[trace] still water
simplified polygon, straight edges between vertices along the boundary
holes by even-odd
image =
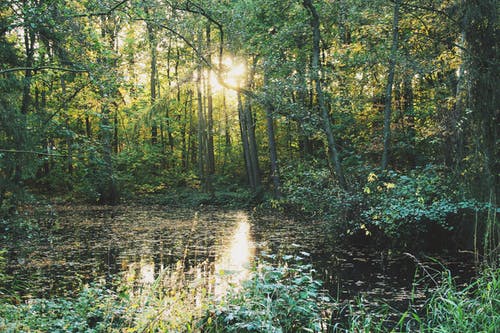
[[[360,292],[382,301],[401,302],[403,307],[412,292],[412,282],[422,274],[415,263],[415,258],[432,270],[439,267],[425,256],[389,255],[368,249],[339,247],[332,230],[326,222],[296,221],[280,217],[256,215],[247,211],[213,208],[187,209],[158,206],[126,206],[106,207],[74,206],[54,206],[37,215],[37,223],[40,227],[34,237],[22,240],[12,249],[8,270],[26,286],[22,292],[25,296],[45,297],[71,294],[84,283],[99,280],[110,281],[117,277],[136,285],[153,283],[160,274],[169,274],[171,280],[180,285],[186,281],[203,281],[209,288],[208,292],[216,296],[223,295],[228,285],[237,285],[248,276],[250,266],[256,255],[263,252],[280,255],[306,252],[310,254],[303,259],[312,262],[318,276],[335,299],[343,300],[350,299]],[[438,258],[454,273],[466,281],[473,271],[471,257],[465,254]]]

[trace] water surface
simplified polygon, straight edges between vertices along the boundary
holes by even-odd
[[[425,274],[416,263],[416,259],[432,273],[441,266],[424,255],[412,257],[404,254],[393,255],[365,248],[340,246],[328,222],[298,221],[270,215],[255,215],[248,211],[206,207],[198,209],[188,209],[159,206],[120,206],[110,207],[69,205],[52,207],[39,216],[40,229],[34,237],[20,241],[12,250],[9,270],[18,280],[28,283],[23,295],[42,297],[70,294],[76,290],[84,283],[99,280],[111,281],[116,276],[136,284],[150,284],[163,272],[170,272],[172,280],[179,285],[184,281],[200,280],[207,285],[211,294],[222,295],[229,284],[237,285],[248,276],[248,269],[256,254],[264,252],[281,256],[287,254],[299,254],[304,262],[311,262],[332,296],[340,301],[351,299],[360,292],[375,300],[397,303],[404,307],[412,294],[422,298],[426,296],[413,289],[412,282]],[[438,257],[454,274],[466,282],[473,272],[472,257],[465,253]]]

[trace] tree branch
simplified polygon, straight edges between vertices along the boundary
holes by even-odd
[[[25,150],[4,149],[2,149],[0,148],[0,152],[8,153],[23,154],[30,154],[46,156],[59,157],[68,157],[68,155],[58,154],[49,153]]]
[[[110,14],[121,6],[128,2],[130,0],[123,0],[118,2],[107,10],[105,11],[96,12],[90,13],[86,13],[71,15],[70,17],[76,18],[81,17],[86,17],[101,16],[105,16]]]
[[[405,7],[412,9],[418,9],[423,10],[437,14],[443,16],[448,19],[455,24],[459,25],[459,22],[454,18],[450,15],[444,11],[433,7],[422,6],[411,4],[406,2],[402,2],[400,6]],[[395,0],[389,0],[393,3],[395,3]]]
[[[23,71],[30,70],[34,71],[50,69],[53,70],[69,72],[78,73],[88,73],[88,70],[84,69],[71,68],[67,68],[54,66],[47,65],[49,66],[29,67],[19,67],[11,68],[0,70],[0,74],[4,74],[19,71]]]
[[[216,25],[218,29],[220,34],[219,55],[219,67],[223,66],[222,65],[223,49],[224,40],[224,36],[223,25],[206,12],[204,8],[203,8],[199,5],[191,1],[187,1],[186,7],[173,7],[171,4],[172,8],[185,11],[196,14],[199,14],[203,16],[210,22]],[[197,9],[191,9],[190,5],[194,6]]]

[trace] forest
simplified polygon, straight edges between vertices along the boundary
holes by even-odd
[[[218,0],[1,0],[0,9],[0,332],[496,332],[500,326],[500,273],[499,174],[500,4],[494,0]]]

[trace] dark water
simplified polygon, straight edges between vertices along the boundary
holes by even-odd
[[[234,276],[244,278],[244,272],[257,252],[275,253],[278,257],[286,254],[301,255],[303,261],[312,262],[317,272],[317,276],[325,282],[325,287],[335,299],[348,300],[361,293],[373,301],[390,302],[404,307],[411,297],[413,280],[422,280],[420,288],[424,291],[426,283],[432,283],[423,270],[433,275],[444,269],[440,264],[423,255],[391,254],[361,247],[341,248],[328,224],[324,222],[296,221],[273,216],[254,215],[250,212],[216,208],[184,209],[159,206],[123,206],[113,207],[79,206],[54,206],[38,216],[39,229],[33,238],[21,240],[10,252],[11,256],[8,269],[20,284],[26,286],[22,292],[25,296],[45,297],[70,294],[84,283],[99,280],[110,280],[114,275],[138,283],[151,283],[160,272],[167,270],[181,271],[188,278],[193,274],[217,275],[222,270],[237,272]],[[463,253],[444,256],[434,256],[462,282],[468,282],[474,271],[472,256]],[[416,288],[413,296],[417,298],[426,296]]]

